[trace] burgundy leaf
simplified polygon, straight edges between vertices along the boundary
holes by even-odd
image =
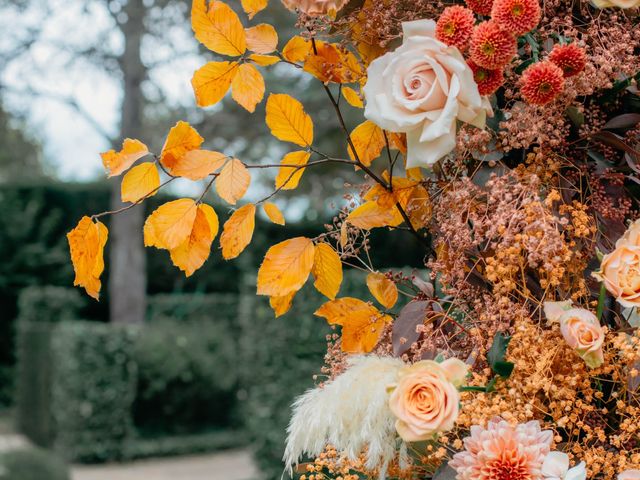
[[[417,341],[420,335],[416,330],[417,325],[422,325],[427,314],[427,309],[429,305],[430,301],[412,301],[401,310],[393,325],[392,339],[394,355],[399,357],[409,350],[412,344]]]

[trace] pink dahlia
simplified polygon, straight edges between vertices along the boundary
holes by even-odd
[[[473,12],[467,8],[457,5],[445,8],[437,22],[436,27],[436,38],[445,44],[457,47],[459,50],[464,51],[468,46],[470,37],[474,27],[475,19]]]
[[[552,430],[542,431],[538,420],[513,426],[498,417],[489,422],[486,429],[479,426],[472,426],[469,437],[464,439],[465,450],[456,454],[448,464],[457,472],[457,480],[536,480],[542,477],[542,467],[545,457],[550,453],[553,436]]]
[[[342,9],[349,0],[282,0],[282,2],[289,10],[302,12],[310,16],[320,16],[334,13]]]

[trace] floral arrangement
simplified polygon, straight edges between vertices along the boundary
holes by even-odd
[[[197,40],[224,59],[207,63],[193,74],[192,83],[198,106],[215,105],[231,90],[232,99],[252,113],[263,100],[266,86],[260,70],[283,63],[299,75],[312,75],[335,111],[335,125],[344,135],[344,158],[329,156],[314,147],[313,121],[301,102],[285,93],[271,93],[266,101],[266,123],[275,138],[298,147],[273,164],[250,164],[219,152],[201,149],[204,139],[185,121],[172,128],[160,154],[152,154],[140,140],[125,139],[122,150],[101,154],[109,176],[122,175],[122,210],[135,207],[178,177],[206,183],[201,196],[167,202],[151,214],[144,225],[145,245],[169,251],[171,262],[190,276],[207,260],[219,228],[216,211],[204,202],[211,188],[232,207],[246,195],[254,169],[276,169],[274,191],[266,197],[237,208],[221,229],[220,245],[224,259],[237,258],[251,241],[258,206],[275,223],[285,225],[284,215],[270,200],[304,181],[304,170],[334,163],[357,169],[364,179],[320,237],[290,239],[270,247],[258,271],[257,294],[267,296],[277,317],[287,312],[308,279],[328,300],[315,311],[337,330],[329,337],[322,382],[294,402],[284,462],[301,480],[354,479],[362,477],[478,480],[597,479],[640,480],[640,222],[638,215],[640,172],[640,3],[636,0],[467,0],[463,3],[444,3],[438,0],[281,0],[296,16],[300,33],[279,47],[278,34],[271,25],[252,23],[268,0],[241,0],[242,15],[222,1],[193,0],[192,24]],[[77,284],[97,299],[108,232],[100,218],[115,211],[84,217],[68,236]],[[386,229],[390,235],[413,235],[423,246],[429,278],[376,270],[367,237],[373,229]],[[339,297],[344,263],[366,270],[371,299]],[[362,109],[363,123],[347,126],[344,109]]]

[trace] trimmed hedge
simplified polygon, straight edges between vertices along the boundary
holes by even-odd
[[[254,296],[255,280],[250,287],[252,291],[242,299],[239,321],[243,331],[240,340],[241,363],[243,367],[241,379],[244,417],[254,451],[254,457],[265,479],[280,479],[284,468],[282,461],[287,427],[294,398],[315,384],[313,378],[320,370],[326,350],[326,335],[332,331],[325,320],[314,316],[313,312],[326,300],[309,285],[296,295],[291,311],[281,318],[275,319],[267,299]],[[347,270],[339,296],[354,296],[365,299],[369,298],[363,272]]]
[[[0,454],[0,480],[70,480],[71,477],[69,469],[65,463],[51,453],[37,448],[21,448]]]
[[[54,448],[72,460],[87,461],[101,461],[122,458],[124,445],[134,434],[131,412],[134,401],[137,369],[132,357],[137,331],[133,328],[86,322],[62,322],[57,328],[52,340],[53,385],[52,392],[52,412],[56,428]]]

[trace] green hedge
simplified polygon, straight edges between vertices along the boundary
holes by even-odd
[[[74,321],[59,324],[52,339],[52,362],[54,366],[52,380],[52,411],[56,429],[54,444],[55,449],[71,459],[82,461],[103,461],[122,457],[123,446],[134,434],[131,412],[134,400],[137,370],[132,354],[138,329],[88,322]]]
[[[71,480],[69,469],[65,463],[51,453],[37,448],[23,448],[9,451],[0,454],[0,480]]]
[[[327,299],[316,293],[311,285],[307,285],[295,298],[291,311],[281,318],[276,319],[265,298],[256,297],[253,292],[247,294],[241,303],[240,322],[242,329],[240,340],[240,350],[243,368],[241,380],[244,418],[250,435],[256,461],[264,477],[268,479],[280,479],[283,472],[282,456],[293,399],[314,384],[313,377],[321,368],[326,350],[326,336],[331,330],[324,319],[314,316],[313,312]],[[339,296],[354,296],[365,299],[369,298],[363,273],[355,271],[347,271]]]

